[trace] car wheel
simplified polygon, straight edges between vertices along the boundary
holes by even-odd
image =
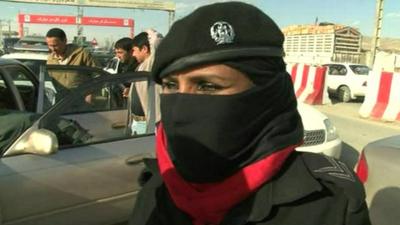
[[[349,102],[351,99],[351,94],[350,89],[346,86],[341,86],[338,91],[338,96],[340,101],[343,102]]]

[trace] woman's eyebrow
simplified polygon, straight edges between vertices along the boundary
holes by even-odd
[[[175,75],[171,76],[169,76],[162,79],[162,81],[177,81],[178,79],[179,78]]]
[[[228,79],[225,77],[218,74],[212,74],[206,73],[208,74],[200,73],[192,74],[188,75],[188,78],[192,80],[207,80],[218,81],[222,81],[226,82]]]

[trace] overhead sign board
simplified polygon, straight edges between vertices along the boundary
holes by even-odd
[[[133,27],[134,23],[133,19],[119,18],[97,17],[81,17],[79,21],[77,16],[70,16],[48,15],[26,14],[18,14],[18,23],[45,24],[59,24],[72,25],[79,24],[83,25],[100,26],[105,26],[128,27]]]
[[[79,5],[79,1],[81,0],[7,0],[5,1],[14,2],[31,3],[48,4],[53,4],[70,5]]]
[[[162,1],[142,0],[7,0],[5,1],[14,2],[31,3],[46,4],[50,4],[69,5],[76,6],[99,7],[103,7],[122,8],[143,9],[154,10],[175,11],[175,2]]]
[[[19,14],[18,17],[20,23],[29,23],[48,24],[69,24],[71,25],[76,24],[76,17],[74,16],[68,16],[48,15],[41,15],[23,14]]]
[[[82,25],[101,26],[112,26],[125,27],[129,27],[133,26],[133,21],[132,19],[114,18],[93,17],[82,17],[81,22]]]
[[[144,9],[153,9],[171,11],[175,11],[175,3],[166,1],[160,1],[138,0],[140,1],[134,0],[81,0],[83,6],[84,5],[90,6],[109,7],[135,8]]]

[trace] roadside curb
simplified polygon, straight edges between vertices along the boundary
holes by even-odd
[[[359,108],[356,109],[351,107],[347,107],[342,105],[336,104],[331,104],[327,105],[311,105],[314,107],[324,113],[328,115],[331,115],[347,119],[355,120],[366,123],[388,127],[395,129],[398,129],[400,132],[400,122],[396,121],[392,122],[393,121],[385,121],[377,119],[363,118],[358,114],[358,110]]]

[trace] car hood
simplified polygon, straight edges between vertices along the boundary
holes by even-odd
[[[305,103],[298,102],[298,107],[297,107],[303,122],[304,130],[317,130],[324,129],[325,131],[325,125],[323,121],[328,118],[325,115],[316,109],[309,105],[303,104]]]

